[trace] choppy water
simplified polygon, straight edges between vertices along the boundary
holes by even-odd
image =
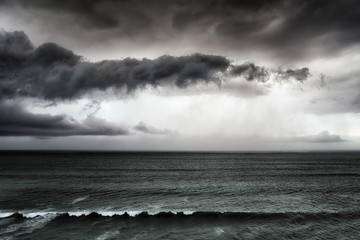
[[[1,152],[0,157],[0,239],[360,239],[360,153],[193,153],[179,153],[53,152]]]

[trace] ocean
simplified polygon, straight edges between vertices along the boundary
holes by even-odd
[[[113,239],[311,239],[360,239],[360,152],[310,152],[306,153],[264,152],[247,153],[239,152],[80,152],[54,151],[27,151],[11,152],[5,151],[0,153],[0,239],[92,239],[96,240]]]

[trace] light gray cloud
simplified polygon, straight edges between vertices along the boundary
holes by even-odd
[[[327,77],[325,82],[323,75],[320,79],[320,87],[324,88],[324,91],[320,91],[310,99],[307,110],[312,113],[321,115],[328,114],[351,113],[360,113],[360,80],[360,71],[356,69],[357,70],[347,70],[345,71],[340,71],[333,76]]]
[[[341,142],[346,141],[342,139],[340,135],[332,134],[331,134],[327,131],[323,131],[321,132],[317,133],[319,134],[305,136],[299,137],[294,138],[295,141],[305,142],[312,143],[326,143]]]
[[[139,122],[138,124],[133,127],[134,130],[145,133],[150,134],[158,134],[163,135],[161,134],[172,135],[177,135],[177,133],[178,132],[167,129],[158,129],[152,126],[147,125],[143,122]]]
[[[87,103],[83,108],[82,110],[85,112],[89,112],[90,110],[90,113],[88,113],[88,116],[93,116],[101,109],[101,105],[99,101],[92,99],[91,102]]]

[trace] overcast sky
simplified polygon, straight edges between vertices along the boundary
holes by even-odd
[[[355,0],[232,0],[109,0],[105,1],[97,0],[0,0],[0,149],[178,150],[356,150],[360,149],[360,2]]]

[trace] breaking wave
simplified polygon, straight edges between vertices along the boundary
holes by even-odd
[[[68,218],[76,217],[97,218],[104,217],[108,218],[113,217],[129,218],[162,217],[185,217],[214,218],[225,218],[248,219],[269,219],[288,218],[299,217],[297,218],[312,219],[341,218],[356,218],[360,217],[360,212],[288,212],[217,212],[195,211],[161,211],[157,212],[145,211],[84,211],[62,212],[43,212],[4,212],[0,213],[0,218],[8,218],[12,217],[29,219],[38,217],[51,216],[55,218]]]

